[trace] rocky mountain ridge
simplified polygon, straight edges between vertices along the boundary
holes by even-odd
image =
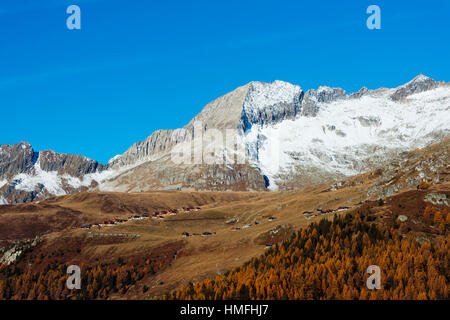
[[[401,154],[442,140],[450,136],[450,87],[448,83],[436,81],[420,74],[404,85],[392,89],[384,88],[373,90],[363,87],[357,92],[348,95],[343,89],[323,86],[305,92],[300,86],[277,80],[271,83],[251,82],[211,102],[183,128],[155,131],[145,140],[135,143],[124,153],[113,158],[105,166],[81,156],[59,154],[52,151],[36,152],[25,142],[12,146],[2,144],[0,151],[0,203],[21,202],[88,189],[108,191],[143,191],[159,189],[178,188],[193,190],[256,190],[300,188],[312,184],[369,171],[386,162],[399,158]],[[198,132],[204,137],[212,130],[219,130],[227,140],[226,130],[234,130],[231,138],[245,155],[246,163],[228,163],[229,148],[220,145],[213,151],[217,160],[224,159],[223,163],[208,164],[202,163],[174,163],[172,156],[175,149],[183,145],[189,145],[198,138]],[[199,138],[204,150],[208,144]],[[201,150],[200,159],[205,159],[205,151]],[[191,158],[196,157],[195,147]]]
[[[96,161],[92,160],[80,155],[65,154],[57,153],[51,150],[41,151],[35,151],[29,143],[23,141],[14,145],[0,145],[0,203],[16,203],[27,202],[55,195],[60,195],[85,190],[94,186],[91,183],[83,184],[83,177],[90,174],[103,171],[103,166]]]

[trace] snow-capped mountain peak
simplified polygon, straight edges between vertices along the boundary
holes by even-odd
[[[69,193],[93,188],[110,191],[143,191],[177,186],[194,189],[235,190],[259,190],[268,187],[272,189],[300,186],[364,172],[398,157],[404,152],[442,140],[450,135],[450,86],[421,74],[405,84],[393,89],[383,88],[372,90],[363,87],[357,92],[348,95],[343,89],[323,86],[305,91],[298,85],[278,80],[268,83],[254,81],[216,99],[205,106],[202,111],[183,128],[156,131],[143,141],[135,143],[123,154],[114,157],[104,167],[94,161],[81,156],[60,154],[50,151],[35,152],[28,143],[0,146],[0,203],[30,201],[37,197]],[[218,165],[175,163],[171,160],[171,153],[174,147],[190,141],[196,123],[202,123],[202,133],[214,128],[224,132],[228,129],[235,129],[235,140],[248,156],[249,163],[237,166],[228,164]],[[217,160],[225,152],[219,144]]]

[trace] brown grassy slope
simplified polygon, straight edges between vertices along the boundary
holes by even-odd
[[[269,197],[270,193],[234,192],[186,192],[157,191],[142,193],[122,193],[86,192],[43,200],[27,204],[8,205],[0,206],[0,240],[14,240],[32,238],[45,233],[59,231],[86,223],[101,223],[105,220],[115,218],[126,218],[133,214],[151,213],[155,210],[166,210],[170,208],[180,208],[184,206],[202,206],[213,203],[220,204],[243,200],[250,200],[259,197]]]

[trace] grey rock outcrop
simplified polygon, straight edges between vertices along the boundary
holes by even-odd
[[[23,254],[28,250],[38,245],[39,241],[38,237],[31,240],[15,241],[10,248],[0,248],[0,265],[9,265],[13,263]]]
[[[0,179],[8,179],[19,173],[24,173],[29,172],[33,170],[34,162],[36,161],[37,155],[33,150],[30,144],[23,141],[19,143],[14,145],[10,145],[6,144],[0,145]]]
[[[329,103],[337,100],[338,99],[342,99],[347,97],[346,93],[343,89],[339,88],[332,88],[323,86],[315,90],[308,90],[305,95],[302,102],[302,110],[301,115],[308,117],[315,117],[320,109],[320,104],[325,103]]]
[[[413,94],[423,92],[428,90],[433,89],[443,84],[443,82],[439,82],[432,79],[422,74],[420,74],[412,80],[404,85],[397,88],[394,93],[391,94],[390,98],[395,101],[400,101]]]
[[[437,144],[429,146],[421,150],[396,156],[392,156],[392,160],[396,158],[399,160],[389,162],[378,170],[379,174],[375,184],[369,188],[367,196],[370,197],[385,198],[403,189],[414,188],[423,181],[429,181],[433,184],[449,181],[448,166],[448,162],[450,155],[450,140],[448,139]],[[444,204],[447,199],[445,194],[431,193],[424,200],[437,203]]]
[[[57,153],[53,151],[40,151],[39,154],[39,160],[40,168],[45,171],[60,171],[60,173],[65,173],[76,177],[80,177],[86,174],[97,172],[102,170],[102,165],[96,161],[92,160],[80,155],[66,154]]]
[[[9,145],[5,144],[0,146],[0,183],[0,203],[4,202],[11,203],[22,203],[34,201],[36,199],[53,195],[54,188],[47,189],[45,178],[41,183],[33,183],[34,186],[18,187],[24,178],[36,176],[40,171],[49,172],[56,172],[59,177],[60,189],[66,193],[70,193],[87,190],[87,186],[75,187],[65,182],[67,176],[76,177],[81,179],[87,174],[98,172],[103,170],[103,166],[96,161],[87,158],[80,155],[65,154],[57,153],[53,151],[44,151],[36,152],[28,142],[21,142],[14,145]],[[55,184],[54,180],[51,184]]]
[[[304,93],[300,86],[296,86],[282,81],[274,81],[273,83],[251,82],[243,104],[241,122],[244,131],[248,130],[253,125],[260,125],[258,126],[272,125],[288,119],[295,119],[301,112]]]
[[[354,99],[358,99],[365,95],[369,92],[368,88],[364,87],[363,86],[360,90],[351,94],[350,94],[349,98]]]
[[[429,202],[436,205],[446,206],[448,207],[449,206],[450,198],[447,194],[434,192],[425,196],[424,199],[427,202]]]

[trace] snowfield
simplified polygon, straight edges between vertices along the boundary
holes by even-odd
[[[276,189],[275,178],[281,169],[288,169],[292,164],[318,167],[329,172],[339,173],[347,176],[361,173],[365,169],[358,164],[375,155],[370,152],[382,154],[390,150],[401,150],[405,151],[420,148],[436,140],[436,136],[450,136],[450,87],[440,87],[435,89],[409,96],[405,102],[394,102],[388,98],[394,89],[369,94],[357,99],[341,99],[328,104],[322,104],[316,117],[299,117],[294,120],[287,120],[272,126],[253,126],[245,136],[245,141],[252,161],[270,179],[272,189]]]

